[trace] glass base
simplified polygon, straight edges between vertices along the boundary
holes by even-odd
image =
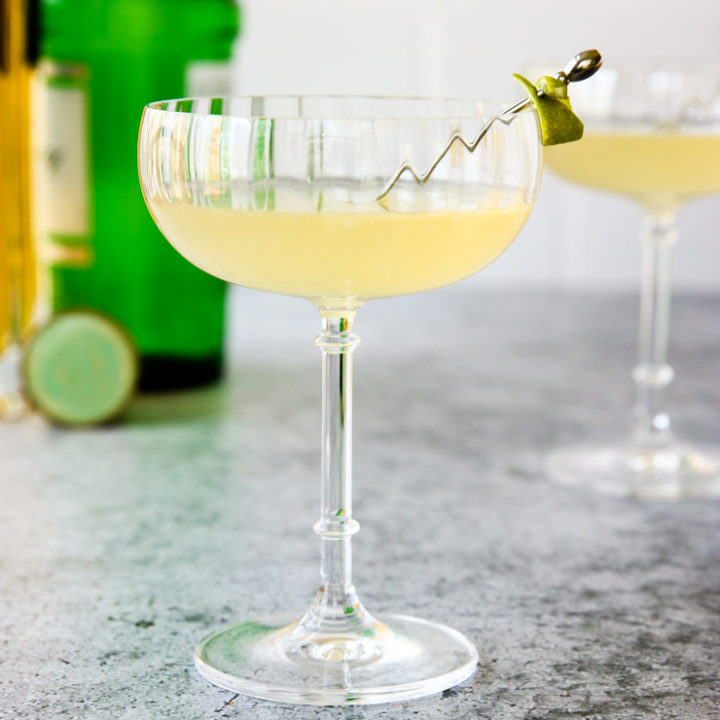
[[[551,453],[547,460],[546,469],[552,479],[563,484],[588,488],[613,495],[665,500],[720,497],[720,448],[708,446],[679,444],[675,443],[661,447],[607,446],[579,446],[560,449]]]
[[[372,704],[409,700],[441,692],[462,682],[474,673],[478,659],[477,650],[462,634],[448,627],[408,616],[391,615],[374,621],[371,629],[353,633],[308,633],[297,621],[297,617],[274,617],[237,624],[214,633],[196,646],[194,660],[199,673],[213,684],[248,696],[284,703],[316,705],[343,705]]]

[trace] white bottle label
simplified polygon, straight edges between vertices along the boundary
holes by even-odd
[[[43,63],[38,70],[34,87],[33,108],[33,140],[35,164],[35,220],[38,233],[53,256],[48,259],[63,263],[84,264],[91,260],[91,235],[89,181],[90,170],[89,163],[88,100],[87,71],[81,66],[71,66]]]
[[[185,94],[189,97],[205,96],[214,97],[226,96],[232,94],[233,74],[233,69],[230,61],[195,61],[188,64],[185,76]]]

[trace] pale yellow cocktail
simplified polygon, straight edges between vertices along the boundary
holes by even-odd
[[[389,212],[377,204],[350,206],[347,211],[309,212],[239,210],[181,203],[170,203],[151,199],[149,205],[160,229],[181,254],[206,272],[242,286],[309,299],[338,307],[358,304],[367,300],[423,291],[452,283],[473,274],[490,263],[510,245],[528,218],[532,205],[523,204],[501,209],[422,212]]]
[[[647,204],[660,205],[675,205],[695,196],[720,192],[720,134],[693,132],[656,130],[636,131],[595,131],[589,128],[580,142],[545,148],[545,161],[550,168],[563,177],[581,184],[628,195]]]

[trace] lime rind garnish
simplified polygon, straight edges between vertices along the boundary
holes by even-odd
[[[542,76],[535,86],[524,77],[518,74],[514,74],[515,78],[523,84],[535,106],[540,123],[542,146],[556,145],[575,141],[582,138],[584,129],[583,123],[572,110],[569,99],[566,83],[551,76]]]

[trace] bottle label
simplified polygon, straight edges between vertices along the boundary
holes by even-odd
[[[187,65],[185,77],[185,94],[189,97],[205,96],[216,97],[229,95],[232,91],[232,64],[228,61],[205,61],[193,61]]]
[[[33,138],[35,169],[35,220],[44,260],[52,264],[85,267],[93,263],[90,190],[90,170],[88,100],[89,88],[87,67],[76,64],[61,64],[44,61],[38,66],[33,91]]]

